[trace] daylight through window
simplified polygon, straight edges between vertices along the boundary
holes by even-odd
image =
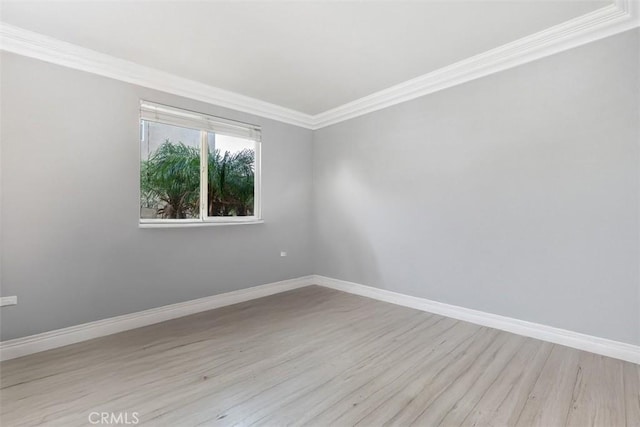
[[[225,223],[252,222],[260,220],[260,127],[143,101],[141,105],[140,194],[140,224]]]

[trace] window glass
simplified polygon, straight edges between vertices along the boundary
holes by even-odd
[[[255,160],[255,141],[227,135],[208,133],[208,199],[207,212],[209,217],[226,216],[254,216]]]
[[[191,219],[200,217],[200,131],[177,126],[142,120],[140,179],[140,219]]]
[[[216,223],[220,224],[262,222],[260,204],[260,162],[261,130],[259,126],[235,121],[141,100],[140,117],[140,226],[179,226],[197,223]]]

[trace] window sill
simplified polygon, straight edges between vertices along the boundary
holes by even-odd
[[[202,222],[204,221],[181,222],[177,223],[159,222],[139,222],[139,228],[185,228],[198,227],[221,226],[249,225],[252,224],[260,224],[264,223],[264,220],[233,221],[224,222],[212,221]]]

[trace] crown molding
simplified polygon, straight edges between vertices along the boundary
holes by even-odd
[[[619,33],[639,26],[638,15],[639,0],[618,0],[613,4],[539,32],[447,66],[316,115],[314,119],[315,128],[318,129],[407,101],[526,63]]]
[[[0,22],[0,49],[25,56],[189,98],[314,130],[347,120],[420,97],[582,45],[640,26],[640,2],[636,0],[616,0],[612,4],[539,32],[447,66],[318,114],[311,115],[198,82],[82,47],[8,24]]]
[[[158,90],[231,109],[307,128],[313,128],[313,116],[304,113],[188,79],[82,47],[2,22],[0,22],[0,50],[6,51],[79,70]]]

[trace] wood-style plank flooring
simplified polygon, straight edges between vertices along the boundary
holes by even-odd
[[[316,286],[311,286],[1,363],[0,420],[3,426],[42,425],[69,426],[88,425],[91,412],[112,412],[133,419],[134,411],[140,425],[183,426],[210,425],[255,425],[374,426],[378,425],[463,426],[640,426],[640,366],[613,359]]]

